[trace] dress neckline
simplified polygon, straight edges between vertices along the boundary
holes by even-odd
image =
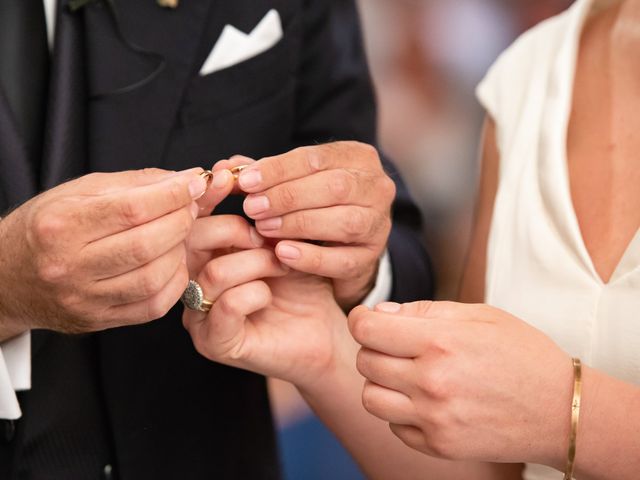
[[[602,286],[613,284],[636,269],[640,267],[640,227],[636,232],[618,261],[609,280],[605,282],[597,271],[592,258],[587,248],[579,223],[572,197],[569,171],[567,146],[568,142],[568,132],[571,114],[579,50],[582,36],[586,22],[594,7],[594,0],[580,0],[575,6],[574,18],[565,41],[554,65],[554,75],[559,75],[561,84],[565,94],[561,106],[560,125],[558,142],[559,158],[563,161],[560,170],[562,177],[560,182],[561,188],[560,197],[565,209],[569,214],[566,220],[569,224],[569,230],[580,257],[585,266],[594,279]]]

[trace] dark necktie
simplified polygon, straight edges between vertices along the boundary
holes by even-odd
[[[3,87],[33,165],[38,172],[42,152],[43,132],[48,84],[49,56],[43,0],[0,0],[0,83]]]

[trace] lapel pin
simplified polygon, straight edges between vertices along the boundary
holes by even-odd
[[[179,3],[179,0],[157,0],[157,4],[162,7],[174,9],[178,7]]]

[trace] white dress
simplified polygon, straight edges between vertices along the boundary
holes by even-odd
[[[594,0],[578,0],[565,12],[542,23],[519,38],[496,62],[477,89],[478,98],[496,123],[500,160],[499,181],[487,252],[486,302],[516,315],[547,334],[563,349],[572,356],[580,357],[586,364],[630,383],[640,384],[640,229],[636,234],[608,283],[603,283],[596,271],[584,243],[571,199],[566,154],[566,141],[579,43],[584,24],[594,7]],[[526,480],[561,479],[563,474],[546,467],[528,464],[524,476]]]

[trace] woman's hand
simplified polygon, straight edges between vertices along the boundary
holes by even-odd
[[[185,309],[183,321],[193,340],[195,347],[203,356],[218,362],[289,381],[302,388],[309,388],[330,374],[338,362],[349,356],[352,363],[358,347],[349,334],[345,315],[335,301],[330,281],[319,277],[291,271],[280,263],[270,248],[255,248],[226,254],[208,261],[196,278],[207,299],[215,302],[209,314]],[[249,248],[247,244],[255,234],[246,224],[246,232],[236,228],[236,234],[216,233],[214,228],[207,229],[209,237],[220,235],[235,241],[234,247]],[[205,254],[201,253],[190,260],[190,270],[203,259]],[[200,248],[206,240],[203,235],[197,236]],[[235,216],[234,222],[245,221]],[[228,246],[228,241],[218,245]]]
[[[419,302],[405,305],[380,304],[374,312],[360,306],[349,315],[349,327],[356,341],[362,345],[357,362],[358,369],[367,379],[363,394],[364,407],[372,414],[390,423],[392,431],[408,445],[429,455],[448,459],[499,462],[533,462],[563,468],[568,443],[572,389],[572,368],[570,358],[544,334],[506,312],[488,306],[433,302]]]

